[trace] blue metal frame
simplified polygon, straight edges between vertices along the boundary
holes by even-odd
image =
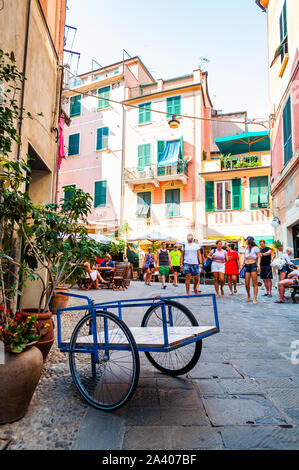
[[[116,346],[109,345],[109,341],[107,323],[104,318],[105,338],[105,344],[101,347],[97,342],[96,319],[96,313],[116,309],[118,313],[119,318],[122,319],[122,308],[147,306],[149,307],[153,305],[161,306],[162,314],[162,322],[164,342],[164,347],[142,346],[138,346],[138,351],[167,352],[185,346],[204,338],[215,334],[220,331],[217,307],[215,294],[209,294],[173,296],[154,298],[133,299],[119,300],[95,304],[93,300],[86,296],[62,292],[58,293],[71,297],[86,299],[87,305],[57,309],[57,324],[58,346],[63,352],[73,352],[88,353],[92,354],[93,359],[98,359],[98,350],[106,350],[106,354],[109,354],[109,350],[129,350],[129,346],[115,345]],[[165,300],[198,298],[200,297],[212,297],[215,324],[215,328],[211,331],[200,335],[173,346],[169,346],[167,321],[165,305]],[[61,331],[61,312],[73,310],[88,310],[88,313],[92,313],[93,320],[92,323],[92,332],[94,339],[94,345],[83,345],[74,349],[70,349],[70,345],[62,344]],[[169,318],[172,326],[172,314],[170,307]]]

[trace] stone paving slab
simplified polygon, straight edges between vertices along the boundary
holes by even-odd
[[[68,355],[60,353],[54,346],[44,367],[43,373],[26,416],[18,422],[1,426],[1,437],[11,441],[9,449],[193,449],[294,448],[298,447],[298,428],[299,408],[297,402],[299,387],[299,368],[290,361],[290,341],[299,338],[298,323],[298,306],[290,303],[281,307],[265,297],[259,297],[257,306],[245,302],[244,286],[240,286],[238,295],[217,300],[221,333],[204,339],[202,355],[196,367],[188,374],[181,377],[166,376],[154,369],[142,352],[140,356],[141,363],[140,380],[135,396],[127,406],[113,413],[104,413],[89,407],[76,390],[69,372]],[[159,283],[149,288],[140,282],[134,282],[128,290],[119,292],[91,291],[86,293],[97,302],[114,299],[152,297],[162,293]],[[196,298],[185,301],[202,324],[208,324],[211,316],[210,298]],[[129,326],[140,325],[145,309],[128,308],[123,318]],[[65,334],[69,336],[82,313],[74,312],[63,316]],[[177,288],[167,287],[167,295],[184,295],[184,285]],[[213,286],[202,286],[203,293],[213,293]],[[76,305],[76,299],[70,299],[69,305]]]
[[[226,449],[241,449],[246,450],[261,449],[292,450],[299,449],[299,433],[298,429],[285,429],[273,426],[263,427],[265,426],[247,427],[235,426],[231,427],[219,428]]]
[[[10,440],[8,439],[0,438],[0,451],[3,450],[5,450],[8,446],[10,442]]]
[[[196,450],[211,449],[215,450],[224,448],[220,433],[216,430],[212,428],[207,426],[187,427],[181,427],[177,426],[171,428],[170,433],[173,449],[178,450]]]
[[[199,361],[197,365],[188,373],[188,377],[192,379],[207,378],[242,378],[241,374],[230,364],[224,363],[211,363],[213,362],[208,363]]]
[[[286,424],[286,420],[283,416],[268,399],[263,396],[255,395],[235,395],[232,397],[204,397],[203,402],[207,413],[211,421],[214,426],[235,425],[258,424]]]

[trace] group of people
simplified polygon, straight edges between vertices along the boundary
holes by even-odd
[[[114,272],[115,264],[110,254],[106,253],[104,259],[98,258],[95,261],[95,267],[91,267],[91,263],[87,262],[84,264],[86,272],[86,279],[91,279],[95,285],[95,289],[100,289],[100,284],[107,284],[110,282],[104,278],[96,267],[99,267],[105,270],[106,275],[104,276],[110,275]]]
[[[155,255],[152,247],[149,247],[144,259],[143,267],[145,272],[145,284],[150,286],[154,270],[158,268],[160,272],[163,290],[167,287],[166,280],[169,276],[170,270],[173,270],[173,285],[178,287],[178,274],[182,271],[185,276],[186,294],[190,295],[190,288],[191,276],[193,276],[193,289],[195,294],[199,294],[200,274],[207,261],[214,279],[214,285],[217,298],[224,293],[225,275],[227,279],[230,295],[236,294],[238,278],[242,269],[245,277],[245,286],[247,294],[247,302],[251,302],[250,280],[253,286],[253,303],[257,304],[258,286],[258,273],[263,282],[265,290],[264,296],[272,297],[272,287],[273,269],[271,264],[275,256],[271,247],[266,246],[265,240],[259,240],[259,247],[255,242],[254,237],[248,236],[246,240],[246,244],[243,263],[241,263],[239,255],[235,248],[235,243],[230,243],[224,250],[222,241],[218,240],[215,247],[211,250],[205,260],[203,250],[190,233],[187,237],[187,243],[179,250],[178,245],[174,245],[173,250],[169,251],[166,246],[166,242],[162,242],[161,247]],[[275,303],[285,303],[284,291],[287,286],[298,285],[299,279],[299,271],[297,266],[293,264],[290,258],[292,251],[288,249],[283,253],[280,247],[278,256],[282,261],[283,266],[278,270],[279,282],[278,286],[279,298]],[[288,273],[292,267],[294,271]]]

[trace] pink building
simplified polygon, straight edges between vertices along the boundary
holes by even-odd
[[[62,106],[67,115],[71,118],[71,125],[64,128],[64,144],[66,148],[66,158],[62,160],[59,173],[58,188],[58,200],[69,196],[71,190],[64,187],[71,185],[87,192],[92,196],[92,211],[89,221],[91,229],[112,232],[117,229],[120,223],[122,165],[123,155],[123,107],[121,103],[125,97],[125,90],[154,82],[153,78],[138,56],[108,66],[73,78],[67,79],[63,94]]]

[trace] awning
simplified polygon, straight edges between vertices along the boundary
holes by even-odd
[[[270,140],[268,131],[262,131],[260,132],[251,132],[234,135],[215,139],[215,142],[221,153],[225,155],[229,154],[234,155],[262,151],[270,151]]]
[[[169,166],[177,163],[180,156],[180,140],[175,141],[167,142],[164,150],[158,163],[158,166]]]

